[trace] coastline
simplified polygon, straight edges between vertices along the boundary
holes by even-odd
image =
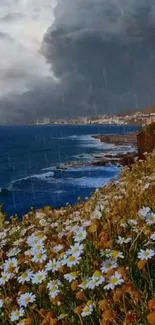
[[[75,204],[80,196],[85,200],[99,187],[118,177],[122,169],[116,157],[98,157],[101,155],[122,152],[127,149],[123,147],[115,149],[113,144],[109,144],[99,143],[98,139],[93,139],[90,135],[109,132],[121,132],[134,130],[138,128],[113,127],[112,129],[108,127],[94,128],[94,126],[89,128],[69,128],[49,129],[45,128],[35,130],[34,128],[29,129],[25,129],[21,132],[28,135],[31,130],[34,140],[31,150],[28,159],[33,162],[27,166],[27,163],[22,152],[11,154],[11,158],[16,155],[21,156],[21,162],[25,167],[25,171],[18,172],[19,158],[15,160],[14,171],[9,181],[9,177],[10,170],[6,168],[6,173],[5,177],[9,182],[2,183],[0,199],[2,203],[4,203],[9,217],[17,213],[22,217],[23,214],[30,210],[31,206],[38,208],[45,205],[51,204],[53,207],[58,208],[67,204]],[[44,153],[46,148],[42,148],[43,138],[49,139],[46,146],[48,150],[46,156]],[[38,169],[30,168],[35,166],[35,156],[38,157]],[[52,158],[52,152],[55,152],[54,159]],[[27,140],[25,139],[27,147],[29,145]],[[14,127],[12,132],[16,134]],[[8,130],[4,130],[6,134]],[[18,144],[18,139],[15,138]]]
[[[116,134],[108,135],[104,134],[94,135],[90,136],[94,139],[106,144],[113,144],[116,148],[118,147],[122,148],[124,152],[119,153],[105,153],[93,154],[92,157],[91,161],[86,163],[81,161],[74,161],[69,163],[65,163],[64,166],[58,166],[55,168],[62,170],[66,170],[71,167],[75,167],[76,168],[80,167],[99,166],[107,166],[111,165],[124,166],[129,166],[136,162],[137,157],[138,159],[137,143],[137,139],[138,131],[133,131],[135,132],[131,132],[124,135],[114,135]]]

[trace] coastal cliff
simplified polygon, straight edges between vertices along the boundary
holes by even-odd
[[[152,152],[155,148],[155,122],[145,127],[138,133],[137,138],[137,144],[139,157],[142,158],[144,157],[144,153],[148,153]]]

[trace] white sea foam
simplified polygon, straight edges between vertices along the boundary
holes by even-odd
[[[48,179],[54,176],[54,172],[50,171],[49,172],[40,174],[36,174],[29,177],[32,178],[36,178],[44,181],[45,179],[45,182],[47,178]]]
[[[97,188],[101,187],[105,185],[113,179],[117,178],[118,176],[118,175],[115,177],[106,177],[108,178],[102,177],[84,177],[76,179],[72,178],[69,178],[64,181],[68,182],[69,184],[73,184],[74,186],[81,187],[93,188]]]
[[[18,183],[24,180],[27,180],[32,178],[36,178],[41,180],[45,180],[45,181],[49,178],[53,177],[54,176],[54,172],[46,172],[48,173],[36,174],[35,174],[28,176],[18,179],[12,181],[11,183],[7,188],[9,189],[11,185],[11,187],[16,183]]]
[[[111,165],[105,166],[90,166],[74,167],[69,167],[66,171],[65,169],[65,173],[70,172],[76,172],[74,173],[86,171],[87,172],[99,171],[104,172],[102,171],[109,172],[113,172],[118,170],[118,166],[116,166],[112,164]]]
[[[62,194],[67,192],[63,190],[62,190],[53,191],[55,192],[53,193],[59,195]]]

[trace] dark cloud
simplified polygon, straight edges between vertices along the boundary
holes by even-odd
[[[41,51],[51,65],[51,68],[59,79],[59,83],[54,84],[50,79],[42,84],[40,81],[36,88],[22,95],[8,98],[7,103],[4,99],[2,105],[6,105],[12,116],[15,108],[19,118],[31,119],[43,116],[47,116],[59,118],[91,114],[108,113],[116,112],[132,108],[139,108],[150,105],[155,102],[155,44],[154,40],[155,30],[155,25],[154,21],[155,13],[154,2],[151,0],[133,0],[117,0],[113,1],[107,0],[58,0],[55,12],[55,19],[54,23],[48,30],[44,36],[41,48]]]
[[[148,105],[148,97],[155,99],[152,95],[155,87],[155,63],[154,56],[155,52],[154,37],[155,29],[151,17],[153,10],[151,1],[142,2],[134,6],[131,1],[131,6],[120,6],[119,1],[111,2],[103,1],[76,1],[78,11],[72,9],[71,2],[67,0],[68,6],[62,7],[62,2],[60,0],[55,12],[56,18],[54,25],[48,31],[44,38],[43,51],[49,61],[53,64],[53,68],[56,75],[64,80],[68,85],[68,90],[66,96],[66,105],[72,101],[72,110],[75,107],[81,109],[85,106],[85,108],[93,112],[94,108],[98,112],[110,112],[131,107],[133,108],[138,101],[139,106]]]

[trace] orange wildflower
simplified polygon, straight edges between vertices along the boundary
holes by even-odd
[[[80,291],[76,293],[76,298],[80,300],[82,300],[86,298],[84,292],[82,291]]]
[[[108,309],[108,303],[106,299],[102,300],[100,300],[98,304],[100,309],[103,311],[107,309]]]
[[[144,268],[147,263],[147,261],[145,260],[141,260],[137,263],[137,267],[141,270]]]
[[[34,322],[33,318],[28,318],[25,320],[26,324],[27,325],[33,325],[34,323]]]
[[[138,318],[132,311],[129,311],[127,315],[124,323],[127,324],[133,324],[137,322]]]
[[[149,324],[151,325],[155,325],[155,311],[151,312],[149,315],[148,313],[147,319]]]
[[[110,325],[114,319],[114,312],[110,309],[106,310],[102,315],[102,325]]]
[[[148,305],[150,312],[155,311],[155,298],[151,299],[148,303]]]
[[[72,281],[71,287],[73,291],[75,291],[79,288],[78,287],[79,284],[77,280],[73,282]]]
[[[82,308],[83,307],[79,306],[73,311],[77,314],[81,314],[82,310]]]

